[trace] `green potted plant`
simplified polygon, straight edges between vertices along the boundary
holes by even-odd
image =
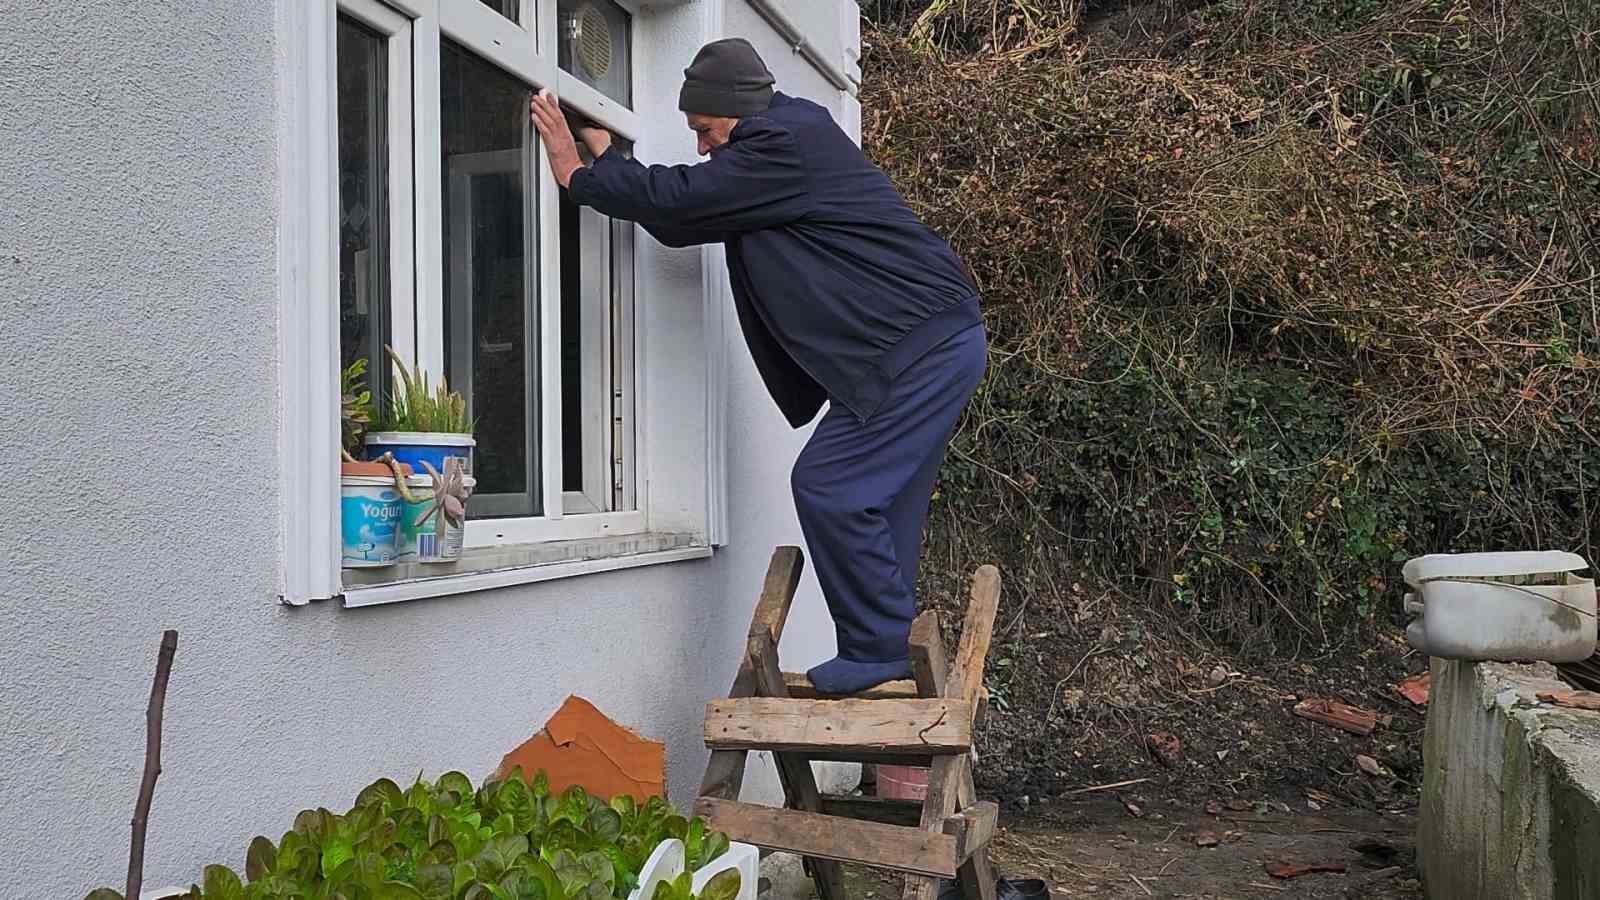
[[[443,376],[434,386],[425,372],[409,368],[390,346],[386,351],[395,369],[397,388],[391,396],[381,420],[364,439],[368,457],[373,460],[387,454],[416,471],[422,470],[424,461],[436,471],[445,472],[447,458],[459,458],[464,471],[470,474],[474,446],[473,423],[467,418],[465,398],[458,392],[450,391]]]

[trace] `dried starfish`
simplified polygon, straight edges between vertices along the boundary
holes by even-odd
[[[446,534],[447,524],[463,527],[465,519],[465,503],[469,495],[465,482],[463,460],[458,457],[446,457],[445,470],[442,475],[426,461],[420,462],[433,481],[433,498],[428,508],[416,519],[415,526],[420,530],[430,518],[434,519],[434,532],[442,542]]]

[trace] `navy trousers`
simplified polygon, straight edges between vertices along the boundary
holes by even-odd
[[[915,589],[924,526],[935,481],[956,423],[984,374],[987,354],[985,330],[979,324],[953,336],[931,350],[894,378],[888,396],[878,412],[864,423],[840,404],[832,404],[795,462],[792,486],[800,523],[820,585],[836,628],[840,660],[850,663],[892,663],[907,660],[909,628],[916,613]]]

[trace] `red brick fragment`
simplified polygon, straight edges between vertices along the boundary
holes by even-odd
[[[1308,699],[1295,706],[1293,711],[1295,715],[1361,736],[1369,735],[1377,726],[1377,717],[1374,712],[1354,707],[1328,699]]]

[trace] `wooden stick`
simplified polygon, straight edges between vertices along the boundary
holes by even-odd
[[[160,643],[157,665],[147,710],[146,723],[146,748],[144,769],[131,827],[132,831],[125,897],[138,900],[142,886],[142,872],[149,812],[156,781],[161,772],[160,753],[162,722],[166,692],[178,636],[176,630],[165,630]]]
[[[1132,780],[1094,786],[1068,791],[1057,796],[1072,796],[1131,786],[1148,782],[1153,779],[1147,778],[1141,778]]]

